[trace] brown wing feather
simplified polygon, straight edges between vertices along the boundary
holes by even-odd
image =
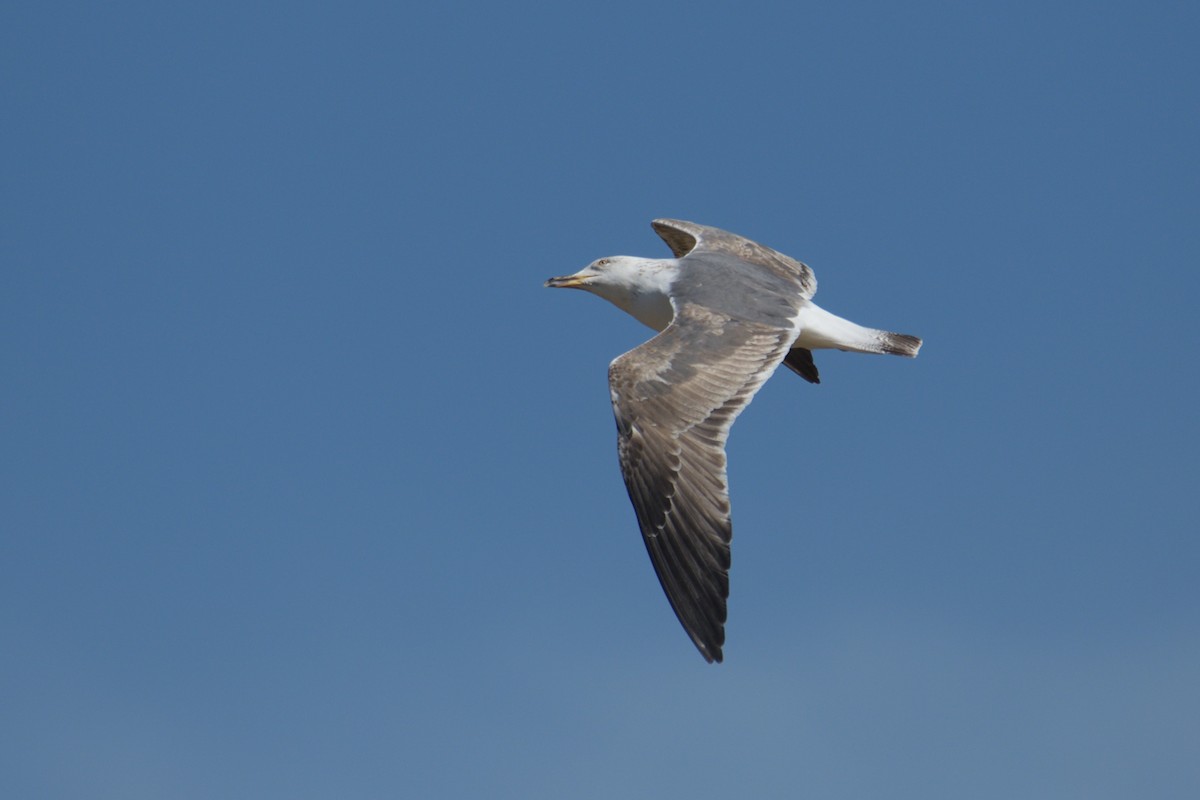
[[[779,276],[797,282],[803,299],[812,299],[817,288],[816,277],[807,265],[773,249],[735,234],[716,228],[682,220],[656,219],[651,223],[654,230],[667,244],[676,258],[683,258],[694,250],[704,250],[732,255],[748,263],[767,268]]]
[[[659,335],[615,360],[610,367],[610,384],[618,431],[621,468],[649,555],[665,592],[679,620],[707,661],[722,661],[732,532],[724,447],[730,425],[785,356],[795,331],[733,318],[696,305],[683,305],[676,313],[675,321]]]

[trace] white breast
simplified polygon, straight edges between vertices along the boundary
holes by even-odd
[[[667,295],[661,292],[640,292],[630,297],[630,305],[624,309],[642,323],[657,331],[665,329],[673,319],[674,310]]]

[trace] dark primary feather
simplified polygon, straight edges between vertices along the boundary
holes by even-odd
[[[820,384],[819,373],[813,359],[812,351],[805,348],[794,348],[789,352],[784,361],[784,365],[811,383]]]
[[[687,302],[679,304],[674,322],[659,335],[615,360],[610,368],[610,383],[619,439],[618,448],[622,471],[652,563],[674,611],[702,655],[709,661],[722,661],[732,531],[724,446],[731,424],[787,352],[795,333],[791,328],[740,318]]]

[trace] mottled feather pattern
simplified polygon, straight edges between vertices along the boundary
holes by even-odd
[[[678,310],[676,323],[653,339],[614,361],[610,368],[610,382],[619,436],[618,451],[627,487],[649,555],[673,609],[706,660],[722,660],[732,530],[724,448],[730,425],[785,355],[794,331],[732,318],[690,304]],[[706,353],[709,360],[697,362],[696,353]]]
[[[618,431],[618,449],[622,472],[651,561],[671,605],[690,638],[707,661],[721,661],[729,586],[731,512],[726,472],[725,442],[734,420],[781,362],[813,384],[820,381],[812,350],[831,349],[916,356],[921,339],[864,327],[822,309],[811,301],[818,284],[807,265],[767,247],[719,229],[680,220],[658,219],[651,224],[676,257],[670,260],[615,256],[596,260],[575,274],[548,279],[547,286],[585,289],[609,301],[658,332],[657,336],[613,361],[610,367],[610,390]]]

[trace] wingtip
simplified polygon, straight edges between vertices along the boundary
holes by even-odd
[[[697,246],[704,227],[687,221],[668,218],[657,218],[651,221],[651,225],[656,234],[667,244],[676,258],[681,258]]]
[[[693,636],[693,642],[699,652],[707,663],[723,663],[723,644],[718,644],[708,645]]]

